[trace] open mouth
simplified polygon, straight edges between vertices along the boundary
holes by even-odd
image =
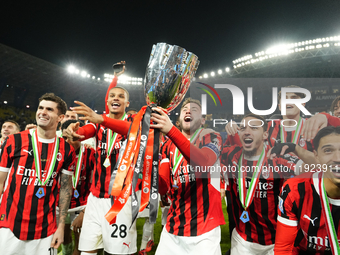
[[[120,104],[118,103],[112,103],[111,105],[113,109],[118,109],[120,106]]]
[[[189,116],[188,116],[184,118],[184,121],[187,122],[191,122],[192,120],[193,119]]]
[[[249,138],[246,138],[243,140],[245,145],[243,146],[247,147],[251,147],[252,143],[253,143],[253,139]]]
[[[336,178],[340,178],[340,165],[330,165],[330,168],[333,174]]]
[[[39,120],[43,122],[48,121],[48,119],[43,117],[39,117]]]

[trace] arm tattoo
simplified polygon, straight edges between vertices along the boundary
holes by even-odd
[[[71,175],[63,174],[62,172],[61,177],[61,184],[59,198],[59,223],[65,223],[65,221],[68,211],[72,194],[72,188],[73,190],[72,183],[72,177]]]

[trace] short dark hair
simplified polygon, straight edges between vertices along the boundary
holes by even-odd
[[[340,100],[340,96],[339,96],[337,97],[333,100],[333,101],[331,105],[331,111],[334,112],[334,108],[337,107],[338,103]]]
[[[190,98],[186,98],[183,103],[182,102],[181,109],[180,109],[181,111],[183,107],[189,103],[193,103],[197,104],[200,108],[202,108],[201,103],[199,100],[195,99],[193,99],[189,97]]]
[[[59,114],[59,115],[64,114],[65,114],[67,109],[67,105],[66,102],[59,97],[57,96],[53,93],[47,93],[43,95],[39,98],[39,103],[44,100],[47,101],[52,101],[56,103],[57,103],[57,107]]]
[[[21,131],[20,126],[16,121],[12,120],[5,120],[3,123],[3,124],[7,122],[13,123],[15,125],[19,132]]]
[[[263,123],[262,128],[265,130],[263,131],[267,131],[268,124],[267,123],[267,122],[263,116],[262,118],[262,116],[251,113],[247,114],[243,117],[243,119],[242,120],[248,117],[252,117],[260,120],[264,122]]]
[[[116,88],[121,89],[125,91],[127,95],[127,101],[129,101],[129,93],[127,89],[121,86],[116,86],[112,88],[111,87],[110,92],[111,90]]]
[[[321,138],[322,138],[329,135],[334,134],[340,135],[340,126],[335,127],[333,126],[330,126],[320,129],[313,140],[314,150],[318,151],[316,150],[318,149]]]
[[[64,131],[62,130],[67,129],[70,124],[79,122],[80,123],[80,127],[82,127],[84,125],[82,121],[70,119],[70,120],[65,121],[61,126],[61,130]]]
[[[303,93],[293,92],[291,92],[295,94],[301,98],[305,98],[307,96]],[[294,85],[288,85],[290,86],[285,86],[285,88],[301,88],[301,87]],[[278,94],[278,103],[281,99],[281,89]]]

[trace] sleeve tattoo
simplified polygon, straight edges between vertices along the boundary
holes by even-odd
[[[61,184],[59,198],[59,223],[65,224],[65,220],[68,212],[69,207],[72,194],[72,188],[73,190],[72,183],[72,177],[71,175],[63,174],[62,172],[61,177]]]

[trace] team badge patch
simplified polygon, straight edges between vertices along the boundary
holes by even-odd
[[[282,213],[284,213],[283,202],[284,202],[282,198],[280,196],[279,198],[279,208]]]
[[[57,155],[57,160],[60,161],[62,160],[62,155],[59,151]]]
[[[304,139],[305,138],[301,138],[299,142],[299,146],[302,147],[304,147],[306,143]]]
[[[43,188],[41,186],[36,193],[35,195],[40,199],[41,198],[44,196],[45,196],[45,192]]]
[[[270,175],[269,171],[265,166],[262,170],[262,175],[264,179],[268,179]]]
[[[5,217],[5,214],[2,214],[0,218],[0,221],[4,221]]]

